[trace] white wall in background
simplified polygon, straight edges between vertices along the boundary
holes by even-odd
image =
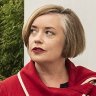
[[[86,48],[84,52],[84,53],[77,57],[71,60],[77,65],[81,65],[91,69],[92,70],[96,71],[96,61],[95,63],[96,59],[95,60],[96,56],[96,10],[95,12],[96,6],[96,0],[24,0],[25,5],[24,6],[25,12],[24,10],[25,14],[24,16],[25,16],[24,20],[25,18],[25,23],[26,21],[33,11],[42,5],[49,4],[55,4],[64,6],[66,8],[70,8],[74,11],[76,12],[80,19],[82,23],[85,30],[86,42]],[[28,63],[30,59],[27,53],[27,51],[25,47],[24,50],[25,48],[24,53],[24,64]]]

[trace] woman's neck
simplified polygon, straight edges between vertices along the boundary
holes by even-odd
[[[40,64],[36,63],[35,64],[36,69],[42,81],[46,86],[51,87],[55,87],[59,88],[60,86],[60,84],[67,82],[68,82],[68,75],[67,70],[65,66],[65,59],[60,59],[62,60],[58,60],[53,63]]]

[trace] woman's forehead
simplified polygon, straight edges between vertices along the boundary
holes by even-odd
[[[53,13],[51,14],[45,14],[38,17],[33,21],[32,26],[35,27],[37,26],[35,25],[39,25],[43,24],[43,26],[46,25],[46,27],[53,27],[54,28],[56,26],[63,26],[61,25],[65,23],[62,23],[63,19],[61,18],[63,18],[61,14],[58,14],[54,13],[56,14]]]

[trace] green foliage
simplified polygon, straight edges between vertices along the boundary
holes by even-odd
[[[11,75],[16,74],[23,66],[23,54],[24,56],[23,52],[24,48],[23,49],[22,34],[22,29],[24,18],[24,1],[22,0],[0,0],[0,75],[1,73],[2,77],[6,77],[5,78],[10,76]]]

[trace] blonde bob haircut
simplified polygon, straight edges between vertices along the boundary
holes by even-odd
[[[64,16],[64,18],[62,19],[64,22],[64,32],[65,38],[64,49],[62,54],[64,58],[70,58],[75,57],[84,51],[85,47],[85,36],[83,27],[77,15],[70,9],[66,9],[61,6],[55,5],[47,5],[43,6],[34,11],[32,15],[30,17],[26,23],[23,27],[22,34],[23,40],[27,48],[28,48],[28,40],[30,35],[30,31],[32,24],[36,18],[37,18],[42,15],[47,14],[53,13],[54,14],[60,14]]]

